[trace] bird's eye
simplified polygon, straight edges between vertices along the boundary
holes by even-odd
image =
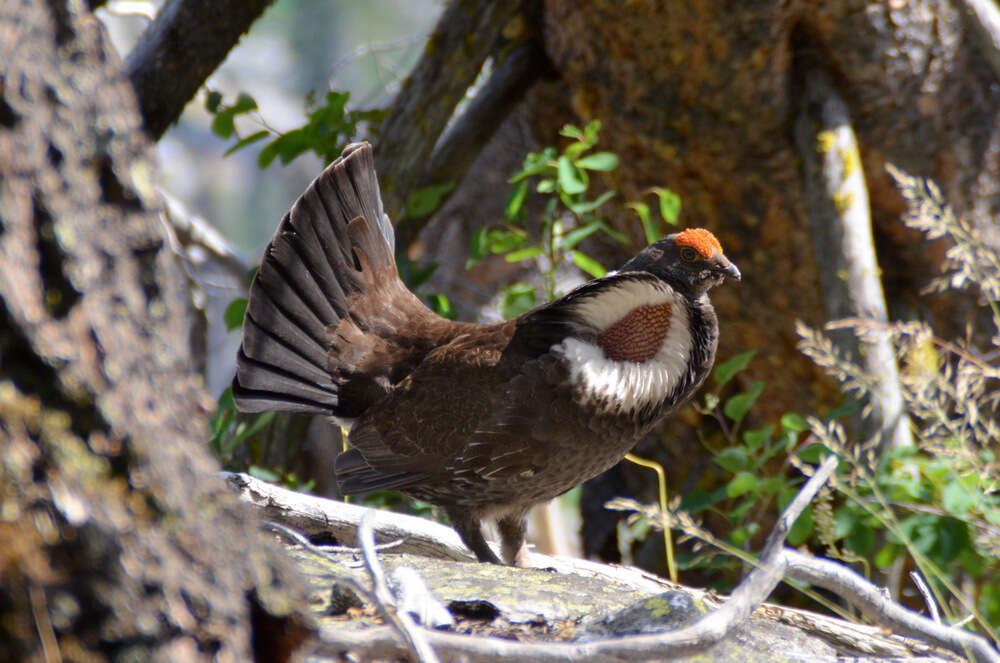
[[[698,256],[698,252],[694,248],[690,247],[683,247],[681,250],[681,257],[686,261],[693,261],[697,260]]]

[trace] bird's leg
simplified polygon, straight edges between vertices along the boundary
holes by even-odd
[[[445,512],[453,526],[467,547],[471,549],[479,561],[502,565],[503,563],[488,545],[483,535],[479,518],[467,509],[445,507]]]
[[[502,545],[502,556],[507,563],[518,567],[527,566],[528,547],[525,540],[526,530],[526,514],[522,512],[508,514],[498,519],[497,523]]]

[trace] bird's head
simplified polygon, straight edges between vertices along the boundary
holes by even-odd
[[[724,254],[718,239],[708,230],[701,228],[690,228],[663,238],[650,245],[626,263],[619,271],[646,271],[662,279],[676,289],[693,297],[698,297],[730,277],[738,281],[742,278],[739,270]]]

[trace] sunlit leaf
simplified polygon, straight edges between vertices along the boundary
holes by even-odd
[[[681,200],[675,193],[667,189],[660,187],[653,187],[652,190],[657,196],[659,200],[659,210],[662,218],[668,225],[677,225],[681,208]]]
[[[764,389],[764,383],[760,381],[756,381],[751,387],[749,391],[734,396],[727,400],[723,408],[724,414],[736,423],[740,423]]]
[[[726,484],[726,492],[728,497],[738,497],[754,490],[758,483],[757,478],[750,472],[743,471],[738,473]]]
[[[746,367],[755,355],[756,350],[750,350],[734,356],[715,367],[714,374],[717,386],[721,387]]]
[[[566,156],[561,156],[558,161],[558,179],[559,185],[563,192],[570,195],[574,195],[586,191],[588,184],[585,174],[573,165],[570,159]]]
[[[597,260],[578,251],[574,250],[571,255],[575,265],[588,274],[595,278],[600,278],[606,275],[607,271]]]
[[[261,130],[242,139],[225,152],[224,156],[227,157],[233,153],[249,145],[259,141],[269,136],[270,132],[266,130]]]
[[[607,172],[616,169],[619,164],[619,159],[617,155],[611,152],[603,151],[605,152],[598,152],[582,157],[575,162],[576,167],[590,170]]]
[[[513,221],[519,218],[528,190],[528,180],[520,180],[511,188],[505,208],[505,218],[509,221]]]
[[[510,252],[504,257],[505,261],[511,263],[518,262],[530,259],[542,254],[543,250],[542,247],[535,245]]]

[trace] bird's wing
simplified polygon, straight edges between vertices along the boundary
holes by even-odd
[[[486,463],[495,461],[493,449],[503,449],[506,458],[540,458],[544,448],[532,453],[540,435],[543,440],[558,435],[564,422],[545,416],[553,398],[553,384],[565,380],[565,372],[550,349],[570,332],[571,327],[544,307],[519,319],[459,336],[428,354],[421,363],[384,398],[354,424],[349,437],[350,451],[338,458],[336,472],[341,492],[350,493],[418,485],[434,474],[461,482],[464,476],[474,481]],[[494,467],[502,475],[508,461]]]

